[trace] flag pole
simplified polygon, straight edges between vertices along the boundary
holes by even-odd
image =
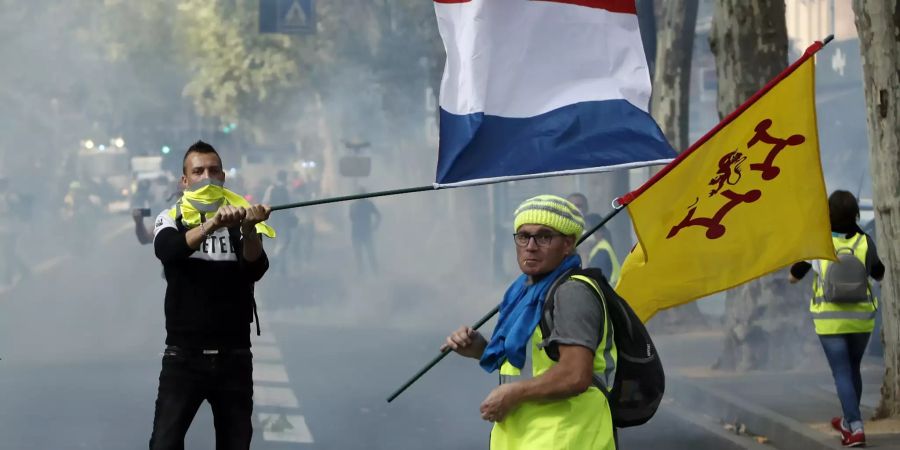
[[[435,190],[439,189],[433,185],[423,186],[408,188],[374,192],[344,196],[327,198],[315,200],[272,206],[271,210],[275,211],[309,206],[332,203],[356,200],[360,199],[403,194]]]
[[[419,379],[452,351],[451,349],[447,348],[437,355],[428,363],[399,388],[387,398],[387,403],[391,402]],[[576,243],[576,246],[581,244],[589,237],[620,212],[623,208],[623,204],[614,202],[613,205],[613,210],[601,219],[600,223],[595,226],[583,234]],[[477,330],[495,315],[499,312],[499,305],[497,305],[473,325],[471,328]]]

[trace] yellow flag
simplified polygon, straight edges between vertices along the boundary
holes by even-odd
[[[680,305],[713,293],[728,289],[801,260],[816,259],[835,259],[830,230],[826,191],[821,170],[815,108],[813,46],[803,57],[690,149],[686,151],[640,189],[624,197],[638,237],[639,243],[624,262],[616,290],[645,322],[658,311]]]

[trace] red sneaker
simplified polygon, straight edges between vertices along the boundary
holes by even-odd
[[[849,429],[843,427],[843,417],[834,417],[831,421],[831,425],[834,430],[838,431],[841,435],[842,442],[848,438],[851,433]]]
[[[842,445],[845,447],[866,447],[866,441],[864,432],[860,430],[846,435],[842,439]]]

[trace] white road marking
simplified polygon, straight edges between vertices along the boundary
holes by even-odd
[[[52,269],[71,257],[68,253],[63,255],[59,255],[48,259],[37,264],[32,267],[32,273],[43,273],[48,271]]]
[[[287,387],[264,386],[254,385],[254,404],[258,406],[267,406],[285,408],[299,408],[299,402],[292,389]]]
[[[255,344],[275,344],[274,336],[270,332],[268,333],[265,332],[258,336],[254,333],[251,333],[251,341]]]
[[[282,364],[262,363],[255,363],[254,366],[253,377],[254,381],[260,382],[288,383],[289,379],[285,368]]]
[[[289,383],[288,375],[283,362],[283,356],[272,333],[268,332],[259,336],[251,333],[252,347],[254,358],[254,407],[266,411],[257,413],[258,422],[262,431],[263,440],[268,441],[295,443],[314,443],[313,438],[303,415],[290,413],[299,412],[300,403]],[[257,299],[258,305],[264,305],[264,301]]]
[[[252,348],[253,357],[255,361],[262,361],[277,362],[282,360],[282,355],[278,347],[273,345],[257,345]]]
[[[258,418],[263,430],[263,440],[270,441],[298,443],[314,443],[313,439],[305,420],[304,416],[300,415],[273,414],[267,413],[259,413]]]

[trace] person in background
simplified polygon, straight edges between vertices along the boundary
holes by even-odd
[[[133,208],[131,214],[135,227],[135,235],[139,243],[142,245],[152,244],[153,240],[153,233],[146,225],[144,221],[146,217],[150,217],[152,211],[148,208]]]
[[[280,211],[272,220],[272,225],[279,230],[273,257],[278,263],[276,269],[279,275],[287,275],[290,266],[289,259],[293,252],[294,242],[294,229],[297,221],[293,210]],[[288,180],[288,173],[284,170],[279,170],[276,174],[276,180],[267,187],[263,196],[262,203],[270,205],[283,205],[292,201],[289,191]]]
[[[587,267],[597,268],[602,270],[608,281],[611,286],[615,286],[621,270],[621,265],[611,243],[611,238],[608,229],[603,227],[593,234],[593,244],[587,247],[590,248]],[[600,223],[601,217],[595,214],[590,214],[587,219],[589,230]]]
[[[18,225],[23,213],[22,201],[18,195],[11,190],[8,178],[0,175],[0,215],[2,219],[0,223],[0,247],[2,254],[0,265],[2,276],[0,283],[11,285],[30,274],[30,270],[17,251],[18,237],[24,235]]]
[[[565,198],[578,208],[585,220],[590,216],[591,217],[588,199],[585,195],[579,192],[572,192]],[[588,245],[584,245],[576,248],[576,250],[582,258],[582,261],[589,261],[590,251],[591,247]]]
[[[381,218],[380,213],[372,201],[366,198],[352,201],[349,211],[349,216],[351,223],[351,232],[352,242],[359,274],[365,274],[367,264],[372,274],[377,274],[378,270],[373,239],[375,230],[380,226]],[[361,190],[359,194],[365,194],[366,190]]]
[[[144,224],[144,218],[151,216],[151,205],[153,204],[152,195],[150,190],[151,184],[149,180],[141,180],[137,182],[131,201],[132,213],[132,217],[135,227],[135,234],[138,241],[141,245],[146,245],[152,243],[153,239],[153,232]]]
[[[566,199],[578,208],[581,213],[583,217],[587,217],[589,213],[590,215],[589,203],[585,195],[579,192],[575,192],[568,195]]]
[[[833,245],[839,257],[850,256],[843,261],[835,262],[821,260],[795,263],[790,270],[789,281],[794,284],[804,277],[811,269],[815,270],[813,285],[814,293],[810,303],[816,334],[819,338],[831,370],[844,417],[833,417],[831,424],[841,435],[842,446],[849,447],[865,446],[866,441],[860,407],[862,384],[860,365],[873,328],[877,309],[877,299],[872,295],[867,276],[879,282],[884,274],[885,268],[878,256],[874,241],[858,227],[859,206],[856,198],[848,191],[839,190],[832,193],[828,200]],[[842,294],[828,286],[837,274],[842,274],[841,282],[845,285],[856,283],[862,288],[855,299],[837,298]],[[847,270],[855,265],[859,268],[854,277],[846,277]]]

